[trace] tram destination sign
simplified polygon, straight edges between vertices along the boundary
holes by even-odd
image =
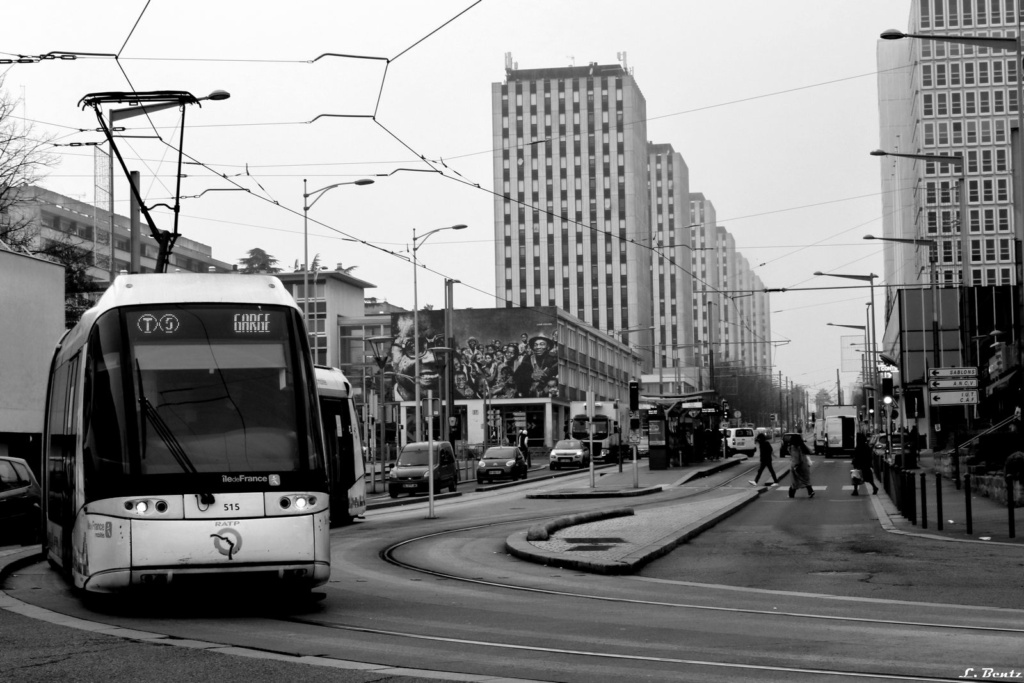
[[[974,377],[969,377],[965,378],[951,378],[928,380],[928,386],[931,390],[972,389],[978,388],[979,384],[978,378]]]
[[[928,370],[928,379],[948,378],[978,377],[978,369],[975,367],[941,367],[939,368],[932,368]]]
[[[979,392],[976,390],[966,390],[962,391],[949,391],[929,392],[930,399],[930,403],[937,406],[948,405],[970,405],[978,403],[978,396]]]

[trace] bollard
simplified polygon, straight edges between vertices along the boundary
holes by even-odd
[[[916,490],[914,475],[911,471],[906,473],[907,495],[907,506],[910,512],[910,520],[913,525],[917,526],[916,501]]]
[[[966,531],[969,536],[973,533],[971,503],[971,478],[969,473],[965,473],[963,477],[963,482],[965,494]]]
[[[1007,500],[1008,520],[1008,526],[1009,538],[1015,538],[1015,517],[1014,510],[1015,506],[1014,495],[1014,479],[1013,475],[1006,475],[1005,479]]]
[[[961,486],[960,465],[960,458],[959,445],[956,444],[956,440],[954,438],[954,456],[953,460],[954,466],[954,481],[956,490],[960,490]]]
[[[927,516],[927,506],[926,483],[926,473],[920,473],[921,509],[921,529],[928,529]]]
[[[942,492],[941,481],[941,474],[937,472],[935,473],[936,487],[937,524],[937,529],[941,531],[943,527]]]

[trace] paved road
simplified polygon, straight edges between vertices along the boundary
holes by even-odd
[[[108,635],[27,640],[31,633],[10,609],[0,610],[0,625],[27,638],[16,662],[6,661],[29,673],[63,676],[80,664],[105,677],[102,658],[74,654],[106,649],[130,675],[163,681],[184,673],[205,680],[206,661],[227,652],[276,653],[275,665],[299,666],[298,661],[349,667],[356,660],[375,667],[364,671],[344,669],[346,680],[387,679],[391,676],[428,674],[393,667],[435,671],[443,680],[493,680],[495,675],[537,680],[583,682],[646,679],[658,681],[829,680],[828,670],[855,672],[880,680],[893,675],[955,679],[965,666],[1017,667],[1024,611],[950,607],[932,600],[913,602],[892,598],[837,598],[807,590],[807,578],[781,561],[779,575],[789,580],[781,590],[726,585],[710,576],[708,586],[695,583],[692,576],[603,576],[516,560],[503,551],[508,534],[546,519],[622,506],[622,500],[523,497],[524,489],[507,489],[480,496],[467,495],[438,502],[438,520],[424,520],[425,506],[387,508],[369,513],[365,522],[334,532],[333,570],[324,601],[313,608],[282,616],[263,613],[258,604],[227,609],[219,600],[181,605],[157,614],[123,609],[96,614],[77,601],[43,564],[30,566],[8,581],[9,595],[70,616],[114,625],[128,641],[103,645]],[[818,464],[815,475],[825,488],[813,500],[785,498],[785,493],[767,492],[718,527],[724,528],[748,514],[763,527],[772,508],[782,516],[805,511],[803,530],[823,526],[822,537],[841,526],[880,528],[867,500],[839,500],[841,480],[832,481],[826,470],[837,465]],[[717,478],[739,478],[723,492],[708,492],[714,476],[629,502],[643,513],[685,501],[750,494],[742,464]],[[226,657],[251,682],[304,673],[261,669],[267,662]],[[381,562],[381,548],[422,535],[431,536],[396,548],[394,558],[437,573],[425,574]],[[717,532],[717,527],[649,568],[688,553]],[[830,506],[855,511],[849,520],[830,520],[821,513]],[[529,483],[528,490],[565,488],[568,481]],[[749,545],[759,528],[726,541],[735,546]],[[797,564],[819,554],[801,551],[787,556]],[[164,662],[154,651],[178,661]]]

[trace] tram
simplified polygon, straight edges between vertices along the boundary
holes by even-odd
[[[354,405],[352,386],[342,371],[336,368],[316,365],[315,371],[330,483],[331,526],[336,526],[349,523],[366,512],[366,489],[365,466],[356,410]]]
[[[44,556],[77,588],[101,594],[146,586],[230,584],[253,580],[302,591],[327,582],[330,573],[328,468],[319,416],[314,369],[299,308],[279,280],[273,276],[225,274],[122,274],[59,343],[50,368],[44,441]]]

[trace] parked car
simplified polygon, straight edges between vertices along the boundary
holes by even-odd
[[[430,442],[415,442],[406,444],[388,475],[388,490],[390,497],[395,498],[402,493],[428,492],[429,486],[428,460]],[[457,464],[451,444],[446,441],[433,441],[434,470],[433,475],[435,493],[446,487],[453,493],[457,490],[459,476]]]
[[[41,490],[38,482],[25,460],[8,456],[0,456],[0,542],[12,541],[30,544],[39,539],[41,519],[40,497]]]
[[[757,447],[755,440],[755,433],[753,428],[745,427],[739,428],[730,428],[726,430],[726,455],[731,456],[737,453],[745,454],[748,457],[752,457],[756,453]]]
[[[487,449],[478,462],[476,472],[477,482],[481,484],[496,479],[509,479],[513,481],[527,478],[528,470],[528,465],[520,449],[512,446],[495,446]]]
[[[871,438],[870,445],[873,454],[878,457],[885,458],[891,465],[895,462],[902,462],[903,442],[902,434],[895,433],[891,435],[892,444],[891,449],[887,448],[889,443],[889,439],[890,435],[884,434],[876,434]]]
[[[590,463],[590,453],[584,441],[572,439],[558,441],[550,453],[549,458],[549,466],[551,470],[557,470],[564,466],[588,467]]]

